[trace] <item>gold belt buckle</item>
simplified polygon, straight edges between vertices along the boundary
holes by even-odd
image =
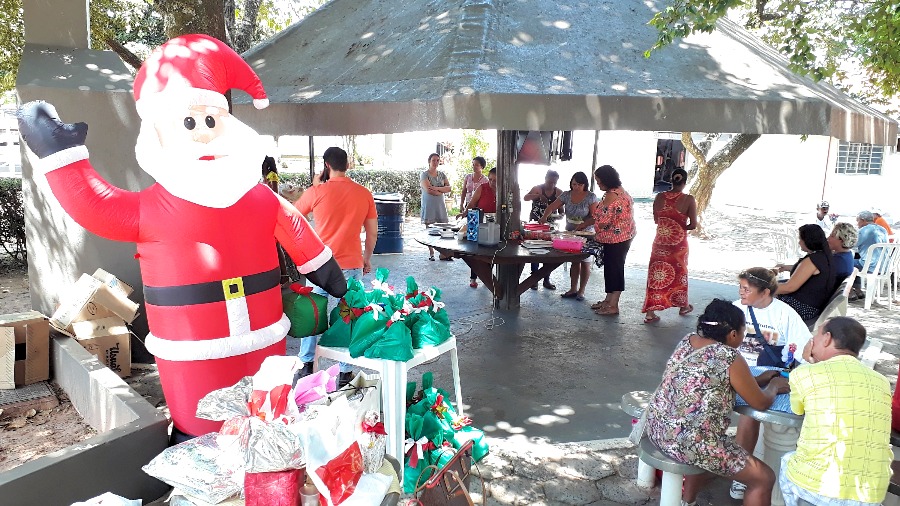
[[[226,301],[245,297],[243,279],[240,277],[223,280],[222,282],[224,297]]]

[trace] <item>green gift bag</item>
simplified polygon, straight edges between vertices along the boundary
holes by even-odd
[[[377,341],[364,351],[364,356],[368,358],[373,358],[405,362],[413,358],[413,346],[410,331],[403,322],[401,318],[393,318],[386,323],[386,329]],[[401,313],[397,311],[395,316]]]
[[[433,373],[425,373],[422,378],[423,388],[423,399],[411,409],[415,412],[428,411],[422,412],[424,426],[431,430],[438,426],[443,433],[443,440],[449,441],[456,449],[460,448],[470,439],[473,443],[473,459],[477,462],[484,458],[489,452],[489,444],[485,441],[483,431],[471,426],[471,420],[467,417],[460,417],[447,400],[449,397],[447,393],[441,389],[433,387]]]
[[[411,329],[411,335],[413,348],[417,349],[429,346],[435,346],[441,344],[450,338],[450,333],[447,327],[434,320],[431,314],[426,311],[415,313],[415,322]]]
[[[433,306],[429,309],[435,321],[442,324],[447,328],[449,334],[450,320],[444,304],[441,300],[441,295],[442,293],[440,289],[433,287],[432,288],[429,294],[433,302]]]
[[[404,444],[405,455],[404,460],[403,489],[405,493],[414,493],[417,483],[423,483],[433,474],[427,469],[432,463],[432,454],[430,448],[434,444],[422,435],[422,416],[408,413],[406,420],[406,431],[409,435]],[[419,451],[417,445],[422,446],[422,458],[418,458]],[[423,443],[422,438],[426,439]]]
[[[350,356],[356,358],[364,355],[365,351],[379,340],[385,332],[388,319],[380,305],[372,303],[362,309],[350,309],[358,316],[353,322],[351,329],[351,338],[349,348]]]
[[[360,281],[352,278],[348,280],[348,290],[337,306],[331,310],[329,327],[320,338],[318,344],[322,346],[348,348],[351,342],[352,334],[352,324],[357,315],[352,310],[365,307],[367,303],[364,290]]]
[[[283,310],[291,323],[289,335],[296,338],[306,337],[321,334],[328,329],[327,298],[321,295],[312,292],[312,287],[302,286],[298,283],[293,283],[290,288],[282,291]]]

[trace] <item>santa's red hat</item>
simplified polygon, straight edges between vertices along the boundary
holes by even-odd
[[[190,34],[171,39],[156,49],[140,68],[134,80],[134,95],[139,115],[146,120],[162,111],[201,105],[216,106],[224,109],[228,108],[224,94],[230,89],[235,88],[245,91],[251,96],[255,107],[261,109],[268,105],[268,100],[260,79],[253,70],[235,51],[219,40],[202,34]]]

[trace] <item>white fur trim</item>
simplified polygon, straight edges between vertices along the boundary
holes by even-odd
[[[323,266],[328,260],[332,258],[332,251],[329,247],[325,246],[322,252],[302,265],[297,267],[300,274],[306,274],[316,270]]]
[[[47,173],[65,166],[89,158],[89,153],[87,147],[82,145],[68,148],[40,159],[33,153],[29,151],[33,167],[42,174]]]
[[[213,106],[228,110],[228,103],[224,95],[215,91],[199,88],[185,88],[142,94],[136,105],[137,111],[142,119],[152,119],[161,114],[170,114],[174,110],[179,111],[195,106]]]
[[[229,324],[229,331],[231,335],[243,335],[251,332],[250,320],[248,307],[246,297],[241,297],[225,301]]]
[[[269,101],[266,97],[262,99],[255,99],[253,100],[253,104],[256,109],[264,109],[269,106]]]
[[[195,341],[176,341],[164,339],[148,334],[145,343],[147,350],[155,356],[162,359],[172,361],[186,361],[218,359],[241,355],[262,349],[277,343],[285,338],[290,327],[290,321],[285,314],[279,321],[269,326],[242,334],[223,338]]]

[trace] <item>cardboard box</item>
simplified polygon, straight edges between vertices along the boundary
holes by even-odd
[[[130,343],[130,333],[125,323],[121,318],[114,316],[97,320],[77,322],[73,323],[72,327],[75,339],[89,352],[97,357],[99,361],[115,372],[122,378],[130,376],[131,366]]]
[[[133,287],[122,281],[115,276],[100,268],[99,268],[93,273],[92,277],[102,282],[108,287],[121,292],[126,297],[130,296],[133,292]]]
[[[47,318],[39,312],[32,311],[23,313],[0,315],[0,388],[11,389],[18,385],[27,385],[49,379],[49,324]]]
[[[136,317],[138,304],[128,299],[121,290],[111,288],[97,278],[83,274],[70,291],[63,299],[60,306],[53,315],[50,320],[54,327],[72,334],[71,324],[77,322],[101,319],[116,316],[129,323]]]

